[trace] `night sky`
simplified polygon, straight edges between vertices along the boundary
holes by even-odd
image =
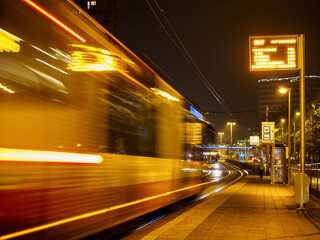
[[[238,125],[234,132],[234,139],[242,139],[249,136],[248,128],[252,128],[258,120],[258,111],[241,112],[251,110],[258,109],[258,79],[274,76],[279,77],[297,75],[299,72],[250,72],[248,52],[249,36],[264,35],[305,34],[306,38],[306,74],[320,74],[320,27],[320,0],[271,0],[267,1],[251,0],[158,0],[157,2],[185,46],[207,79],[219,94],[228,104]],[[226,126],[226,122],[231,120],[223,109],[196,75],[187,61],[174,45],[161,27],[145,0],[117,0],[118,38],[128,47],[148,64],[145,55],[149,58],[167,74],[174,82],[168,82],[183,95],[191,100],[203,111],[209,111],[216,112],[216,116],[210,113],[209,118],[216,126],[218,131],[223,131],[228,136],[229,132]],[[153,0],[148,1],[154,4]]]

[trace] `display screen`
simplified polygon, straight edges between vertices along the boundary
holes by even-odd
[[[298,69],[297,55],[297,51],[298,35],[291,35],[289,36],[265,36],[249,37],[250,64],[250,71],[280,70],[294,70]]]

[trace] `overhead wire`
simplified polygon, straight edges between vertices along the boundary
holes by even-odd
[[[210,92],[231,118],[233,118],[232,114],[228,105],[212,86],[208,80],[206,78],[193,59],[175,31],[163,12],[163,11],[159,5],[156,0],[152,0],[158,9],[166,23],[169,27],[173,35],[174,36],[172,36],[164,25],[160,18],[153,7],[150,3],[149,0],[145,0],[156,18],[165,32],[174,44],[189,63],[195,72],[198,77],[199,77]]]

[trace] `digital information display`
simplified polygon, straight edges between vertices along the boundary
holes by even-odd
[[[284,35],[282,36],[253,36],[249,37],[249,44],[250,66],[250,71],[280,70],[298,70],[297,54],[298,50],[297,48],[298,42],[298,35]]]

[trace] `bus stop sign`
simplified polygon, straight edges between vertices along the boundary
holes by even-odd
[[[274,130],[275,122],[262,122],[262,142],[265,143],[274,143]]]

